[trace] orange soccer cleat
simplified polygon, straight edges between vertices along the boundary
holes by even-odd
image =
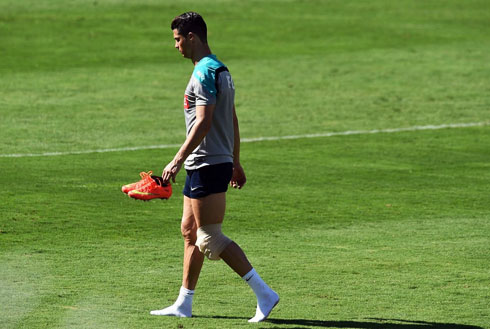
[[[145,185],[151,181],[152,181],[151,176],[153,172],[152,171],[148,171],[148,173],[144,172],[141,172],[140,174],[141,180],[137,182],[129,184],[122,186],[122,192],[126,193],[127,194],[131,191]]]
[[[172,188],[170,184],[163,184],[163,178],[156,176],[151,176],[151,181],[144,185],[140,187],[129,192],[128,195],[132,198],[141,200],[146,201],[154,199],[167,199],[171,197],[172,193]]]

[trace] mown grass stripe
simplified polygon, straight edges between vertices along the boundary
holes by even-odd
[[[276,136],[249,138],[242,138],[242,142],[246,143],[255,142],[266,141],[289,140],[309,138],[331,137],[335,136],[356,135],[387,133],[392,133],[427,130],[435,130],[451,128],[461,128],[482,126],[486,126],[490,124],[487,120],[486,122],[466,123],[456,123],[436,125],[415,126],[402,128],[395,128],[364,130],[355,130],[339,132],[330,132],[310,134],[294,135]],[[2,158],[44,157],[55,156],[74,155],[99,153],[118,152],[133,151],[153,149],[162,149],[175,148],[180,146],[180,144],[162,144],[160,145],[153,145],[129,147],[74,151],[58,152],[32,153],[6,154],[0,154],[1,159]]]

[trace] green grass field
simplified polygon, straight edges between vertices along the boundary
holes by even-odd
[[[23,1],[0,0],[0,328],[238,328],[490,329],[490,2],[481,0],[351,1],[233,1],[81,0]],[[249,179],[243,191],[230,190],[224,232],[241,245],[263,278],[281,295],[281,301],[267,322],[249,325],[246,320],[255,312],[255,297],[246,284],[222,262],[206,262],[196,291],[193,319],[151,317],[148,311],[172,304],[180,288],[183,244],[180,234],[181,195],[185,173],[180,174],[170,201],[136,202],[119,192],[121,185],[137,180],[140,170],[160,172],[178,148],[127,150],[122,149],[181,143],[185,137],[182,96],[193,66],[174,49],[169,23],[173,17],[187,10],[197,10],[207,19],[211,49],[229,66],[237,88],[237,107],[243,139],[462,123],[480,123],[472,127],[250,142],[242,144],[242,160]],[[77,154],[71,153],[118,148],[115,152]],[[42,156],[57,151],[64,155]]]

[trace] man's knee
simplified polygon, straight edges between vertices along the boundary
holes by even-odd
[[[197,239],[195,244],[204,255],[211,260],[218,260],[221,258],[219,256],[222,252],[232,241],[221,232],[221,224],[212,224],[203,226],[197,229]]]
[[[182,237],[184,238],[185,242],[191,244],[195,244],[196,242],[197,236],[196,232],[197,230],[197,226],[194,221],[182,221],[181,225],[181,229]]]

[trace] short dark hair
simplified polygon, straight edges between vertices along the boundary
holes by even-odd
[[[178,34],[185,36],[190,32],[191,32],[197,35],[203,43],[207,44],[207,27],[205,22],[203,18],[198,13],[194,12],[186,12],[174,18],[171,24],[171,30],[177,29]]]

